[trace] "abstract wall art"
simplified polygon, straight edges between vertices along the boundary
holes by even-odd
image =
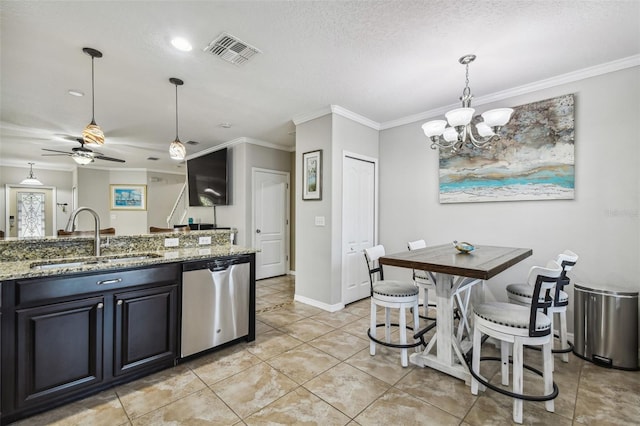
[[[466,146],[456,153],[446,152],[440,149],[439,166],[439,203],[455,203],[501,201],[542,200],[565,200],[574,198],[574,128],[574,94],[569,94],[558,97],[516,107],[509,123],[501,129],[500,139],[491,143],[491,147],[482,149]]]

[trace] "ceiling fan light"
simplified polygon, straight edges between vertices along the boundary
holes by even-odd
[[[508,123],[514,110],[511,108],[500,108],[487,111],[481,114],[485,124],[490,127],[503,126]]]
[[[170,158],[176,160],[184,160],[186,156],[186,148],[184,144],[178,139],[175,139],[170,145],[169,150]]]
[[[72,157],[75,162],[80,165],[85,165],[89,164],[94,161],[93,155],[92,155],[88,153],[75,153]]]
[[[82,137],[84,141],[84,143],[88,144],[103,145],[105,140],[104,133],[100,127],[96,123],[92,122],[85,127],[82,133]]]

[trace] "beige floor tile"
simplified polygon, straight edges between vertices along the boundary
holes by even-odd
[[[477,397],[471,394],[470,387],[465,385],[464,381],[451,377],[446,374],[430,368],[423,368],[417,367],[398,382],[394,387],[427,402],[461,419],[465,416],[477,399]]]
[[[260,321],[256,320],[256,336],[260,335],[266,332],[274,329],[273,327],[264,323]]]
[[[250,426],[267,425],[292,425],[296,424],[313,425],[345,425],[350,422],[350,418],[345,415],[304,388],[301,387],[294,390],[288,394],[254,414],[245,419],[245,423]]]
[[[402,367],[401,362],[400,349],[386,347],[378,345],[375,356],[371,356],[368,347],[349,358],[345,362],[391,385],[395,384],[412,370],[416,367],[409,363],[408,367]],[[414,353],[410,349],[409,354]]]
[[[328,312],[319,308],[312,306],[299,302],[295,302],[282,306],[282,309],[297,313],[306,316],[304,317],[309,317]]]
[[[133,426],[181,425],[235,425],[240,419],[230,408],[208,388],[197,392],[138,418],[132,421]]]
[[[116,388],[116,392],[126,412],[131,419],[135,418],[168,404],[204,388],[205,384],[185,365],[184,365],[162,371]]]
[[[351,314],[361,317],[370,317],[370,300],[371,299],[367,298],[360,301],[356,302],[350,304],[345,307],[345,311]]]
[[[129,420],[116,394],[112,389],[89,397],[23,420],[12,424],[12,425],[37,426],[51,425],[60,426],[82,425],[93,426],[99,426],[122,425],[129,424]]]
[[[302,344],[303,342],[275,329],[257,336],[255,341],[247,344],[247,350],[252,354],[256,356],[262,360],[266,360]]]
[[[310,318],[322,322],[335,328],[339,328],[343,326],[351,323],[360,319],[360,317],[349,313],[344,311],[339,311],[331,313],[323,313],[316,315]]]
[[[246,369],[258,364],[262,361],[245,349],[239,350],[233,350],[240,345],[236,345],[219,352],[214,353],[191,361],[188,365],[194,373],[208,385],[210,385],[240,372]]]
[[[315,378],[306,383],[304,387],[350,417],[353,418],[389,389],[389,385],[347,364],[342,363],[321,374]]]
[[[334,330],[333,327],[310,318],[306,318],[279,328],[280,330],[304,342],[307,342]]]
[[[341,360],[345,360],[361,350],[369,347],[369,341],[353,335],[341,330],[335,330],[308,342],[311,345]]]
[[[368,407],[359,415],[355,419],[361,426],[381,424],[392,425],[458,425],[461,420],[450,414],[404,392],[392,388]],[[384,419],[383,423],[380,419]]]
[[[267,363],[299,384],[302,384],[339,363],[341,361],[307,344],[303,344],[284,353],[268,360]]]
[[[368,315],[357,320],[343,326],[340,329],[345,331],[356,336],[360,337],[364,339],[368,339],[368,335],[367,333],[370,326],[370,319]]]
[[[263,312],[258,315],[258,319],[263,322],[273,327],[280,328],[301,320],[306,318],[304,315],[289,311],[280,309],[266,312]]]
[[[261,363],[215,384],[210,387],[231,409],[243,419],[283,396],[298,386],[295,382],[265,363]]]

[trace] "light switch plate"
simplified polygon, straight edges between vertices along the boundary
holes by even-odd
[[[211,243],[211,236],[200,236],[198,240],[199,245],[210,245]]]
[[[315,225],[318,226],[325,226],[325,217],[323,216],[315,216]]]
[[[179,243],[179,238],[165,238],[164,245],[166,247],[178,247]]]

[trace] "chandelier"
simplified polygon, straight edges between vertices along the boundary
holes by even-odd
[[[512,108],[500,108],[487,111],[481,114],[483,120],[476,125],[477,136],[473,134],[471,123],[475,110],[470,107],[473,96],[469,87],[469,64],[476,59],[476,55],[470,54],[460,58],[458,62],[466,66],[466,76],[465,87],[460,98],[462,102],[462,107],[450,111],[445,114],[446,120],[433,120],[422,125],[423,132],[432,141],[431,148],[450,149],[454,152],[459,151],[463,146],[467,145],[479,148],[486,148],[490,146],[490,142],[499,138],[498,132],[510,119],[513,112]]]
[[[36,163],[30,162],[29,163],[30,167],[29,176],[20,182],[20,184],[27,185],[43,185],[41,181],[40,181],[34,176],[33,171],[33,165]]]

